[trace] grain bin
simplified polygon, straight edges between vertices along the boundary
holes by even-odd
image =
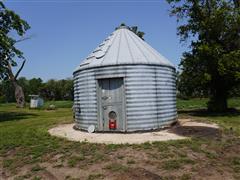
[[[127,26],[120,26],[95,49],[77,68],[74,72],[74,96],[75,118],[75,127],[82,130],[87,130],[89,126],[95,126],[95,131],[106,131],[127,132],[151,130],[158,129],[167,126],[176,121],[177,116],[176,103],[176,74],[174,65],[134,33]]]

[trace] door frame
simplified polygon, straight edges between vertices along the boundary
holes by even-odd
[[[98,76],[100,77],[96,77],[96,86],[97,104],[97,116],[98,126],[97,131],[104,131],[103,122],[103,109],[101,101],[101,95],[99,82],[102,80],[107,79],[116,79],[121,78],[123,83],[122,92],[122,119],[123,125],[122,123],[123,129],[119,131],[125,132],[127,131],[127,127],[126,110],[126,106],[125,83],[125,77],[123,76],[110,76],[112,77],[106,76]],[[118,131],[117,129],[116,132]]]

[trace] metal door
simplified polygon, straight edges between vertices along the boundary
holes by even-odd
[[[98,80],[99,82],[99,96],[100,110],[100,119],[101,117],[100,123],[103,123],[99,126],[105,131],[120,131],[124,130],[123,115],[123,101],[124,97],[123,90],[123,78],[112,78],[110,79],[104,79]],[[109,126],[109,119],[115,119],[116,121],[116,126],[117,126],[115,130],[110,129]]]

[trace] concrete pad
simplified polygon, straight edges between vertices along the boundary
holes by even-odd
[[[73,141],[84,142],[84,141],[92,143],[114,144],[139,144],[147,142],[161,141],[176,140],[186,139],[187,137],[173,133],[170,127],[170,129],[156,131],[152,132],[130,133],[126,134],[122,133],[90,133],[77,130],[73,129],[74,124],[64,124],[53,128],[49,130],[49,133],[54,136],[65,138],[71,141]],[[215,124],[211,124],[201,123],[186,120],[185,122],[184,120],[179,122],[180,126],[197,126],[213,128],[217,128],[219,127]]]

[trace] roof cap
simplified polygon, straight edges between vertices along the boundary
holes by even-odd
[[[121,25],[120,23],[120,27],[119,25],[115,30],[122,29],[126,29],[130,30],[129,26],[126,26],[123,22]]]

